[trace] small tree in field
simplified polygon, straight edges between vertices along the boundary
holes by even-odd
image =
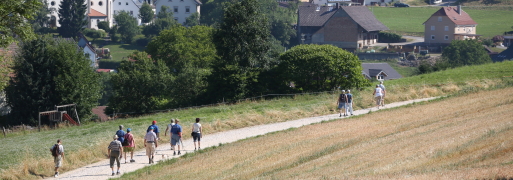
[[[476,40],[456,40],[451,42],[449,46],[443,49],[442,56],[447,63],[452,67],[456,67],[468,65],[476,65],[481,64],[488,63],[492,62],[491,58],[485,50],[481,43]]]

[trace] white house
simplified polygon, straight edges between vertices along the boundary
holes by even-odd
[[[85,37],[80,33],[79,32],[78,38],[79,36],[78,45],[79,47],[83,49],[85,55],[88,56],[91,61],[91,66],[95,68],[98,68],[98,56],[95,49]]]
[[[151,0],[113,0],[113,15],[114,15],[121,11],[125,11],[137,19],[138,25],[141,25],[141,20],[138,16],[139,14],[139,10],[142,6],[145,1],[149,4],[152,5]],[[115,24],[114,16],[109,16],[110,22],[114,22]]]
[[[97,26],[99,22],[103,21],[109,21],[109,24],[109,26],[112,26],[112,21],[108,20],[110,19],[108,18],[113,16],[112,12],[112,8],[113,0],[87,0],[88,7],[87,12],[88,24],[88,28],[94,29],[98,29],[99,28]]]
[[[200,13],[200,6],[202,3],[198,0],[157,0],[155,3],[157,15],[160,11],[162,6],[166,6],[173,11],[174,18],[178,23],[184,24],[186,20],[191,14],[195,12]]]

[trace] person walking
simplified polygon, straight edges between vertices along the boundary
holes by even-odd
[[[125,138],[124,138],[126,133],[124,132],[126,131],[123,131],[124,126],[123,125],[119,125],[119,129],[116,133],[116,134],[118,137],[118,142],[119,140],[122,144],[123,143]]]
[[[346,96],[347,98],[346,110],[346,114],[350,113],[350,115],[353,115],[353,96],[350,92],[350,90],[347,90]]]
[[[346,93],[345,95],[345,90],[342,90],[342,93],[340,94],[338,99],[337,102],[340,115],[339,117],[342,117],[342,111],[344,112],[344,116],[347,116],[346,110],[347,98]],[[345,110],[342,110],[343,109]]]
[[[156,134],[157,138],[156,140],[158,140],[160,136],[159,135],[159,129],[157,125],[157,121],[155,119],[153,122],[152,120],[152,125],[149,126],[147,130],[148,133],[150,131],[150,127],[153,127],[153,132]]]
[[[55,167],[54,172],[55,170],[54,176],[56,179],[59,175],[58,169],[62,166],[62,163],[64,159],[64,150],[61,139],[58,139],[57,142],[57,144],[54,144],[50,149],[50,153],[51,151],[54,158]]]
[[[146,149],[146,155],[148,156],[149,160],[149,164],[155,163],[154,162],[154,156],[156,147],[158,147],[157,136],[153,131],[154,129],[153,127],[149,127],[149,131],[147,133],[144,138],[144,145]]]
[[[124,137],[124,139],[126,139],[128,143],[126,146],[124,144],[123,149],[125,156],[125,163],[127,163],[127,152],[130,152],[131,157],[130,162],[135,162],[134,158],[133,160],[133,155],[135,148],[136,147],[134,138],[132,133],[131,132],[131,128],[127,128],[127,132]]]
[[[114,135],[113,140],[109,145],[108,148],[108,152],[110,159],[110,167],[112,171],[112,176],[114,176],[115,175],[114,170],[114,161],[116,161],[117,165],[117,173],[115,174],[119,175],[120,173],[120,157],[122,157],[123,151],[123,149],[121,143],[118,139],[119,137],[116,135]]]
[[[178,145],[178,155],[181,155],[180,148],[181,143],[180,143],[182,135],[182,128],[179,124],[179,119],[175,119],[175,123],[172,127],[170,132],[171,132],[172,135],[171,140],[171,145],[172,145],[174,150],[175,150],[175,148],[174,146]],[[176,151],[174,151],[173,150],[173,155],[176,155]]]
[[[200,123],[200,118],[196,118],[196,123],[193,124],[192,128],[191,132],[192,130],[191,136],[192,134],[195,149],[193,150],[196,150],[196,141],[198,145],[198,151],[200,148],[200,142],[202,135],[202,127]]]
[[[379,85],[376,85],[376,87],[373,93],[373,95],[374,95],[377,106],[378,110],[379,108],[379,107],[381,104],[383,94],[383,90],[381,89]]]
[[[175,123],[175,119],[171,119],[170,122],[170,124],[168,124],[166,129],[165,132],[165,136],[167,136],[167,132],[170,132],[170,144],[171,150],[173,150],[173,146],[171,144],[172,133],[170,131],[172,127]]]
[[[379,85],[382,90],[383,94],[382,92],[383,96],[382,94],[381,104],[383,108],[385,104],[384,102],[384,99],[386,95],[386,89],[384,85],[383,84],[383,80],[382,82],[381,80]]]

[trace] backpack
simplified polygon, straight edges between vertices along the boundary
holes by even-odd
[[[117,137],[118,135],[118,140],[122,142],[123,144],[124,140],[124,137],[126,133],[122,130],[118,130],[116,133]]]
[[[57,144],[55,144],[52,150],[52,156],[56,157],[60,154],[59,151],[59,145]]]
[[[128,132],[126,135],[125,133],[124,140],[122,143],[122,146],[130,146],[130,142]]]
[[[339,102],[344,103],[346,102],[346,95],[344,94],[340,94],[339,101]]]

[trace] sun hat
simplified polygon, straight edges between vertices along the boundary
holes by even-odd
[[[350,90],[347,90],[347,92],[350,92]]]
[[[119,136],[115,135],[114,134],[113,139],[118,139],[118,137]]]

